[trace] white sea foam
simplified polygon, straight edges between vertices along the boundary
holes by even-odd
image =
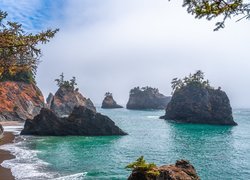
[[[147,118],[152,119],[159,119],[159,116],[147,116]]]
[[[0,149],[8,151],[15,156],[15,158],[10,160],[6,160],[1,164],[3,167],[11,169],[13,176],[15,176],[15,179],[20,180],[49,180],[83,180],[87,173],[86,172],[82,173],[74,174],[72,175],[62,176],[58,173],[49,171],[47,167],[50,164],[43,161],[36,156],[40,152],[36,150],[31,150],[28,146],[28,141],[33,137],[17,136],[16,141],[18,141],[19,142],[8,144],[7,144],[0,146]],[[5,131],[11,132],[17,135],[19,135],[23,127],[19,126],[6,126],[4,127]],[[18,140],[18,139],[22,139],[23,140]]]
[[[1,149],[6,150],[11,152],[11,154],[16,155],[14,159],[4,161],[1,165],[6,168],[10,168],[12,172],[16,179],[20,180],[37,179],[37,180],[44,179],[49,179],[53,177],[53,174],[48,173],[41,171],[49,164],[37,158],[37,155],[38,151],[28,149],[23,146],[24,141],[22,141],[17,143],[11,144],[7,144],[0,147]]]

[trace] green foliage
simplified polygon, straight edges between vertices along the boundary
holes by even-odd
[[[25,32],[22,28],[22,25],[16,22],[4,21],[7,16],[7,13],[0,10],[0,81],[5,81],[9,80],[22,81],[29,83],[35,83],[35,77],[37,68],[41,54],[41,50],[36,46],[40,43],[44,44],[48,42],[58,31],[58,29],[54,30],[49,30],[35,34]]]
[[[225,27],[225,21],[230,18],[234,16],[242,16],[236,21],[238,21],[245,18],[245,19],[249,19],[250,15],[250,4],[245,2],[245,3],[241,0],[232,0],[228,1],[222,0],[184,0],[183,5],[183,6],[188,8],[187,9],[188,13],[195,15],[196,18],[205,18],[209,20],[222,16],[222,20],[216,23],[216,28],[213,30],[216,31]]]
[[[125,167],[128,169],[131,169],[133,171],[138,171],[144,174],[149,177],[155,177],[160,175],[160,173],[157,169],[157,166],[153,163],[146,163],[146,161],[145,161],[143,156],[139,157],[135,162],[133,162]]]
[[[145,93],[151,93],[155,94],[159,93],[159,90],[157,88],[153,88],[148,86],[144,87],[141,87],[143,88],[137,87],[136,87],[130,90],[130,94]]]
[[[63,73],[61,74],[59,79],[55,79],[56,83],[57,81],[57,86],[60,88],[65,88],[75,90],[75,86],[77,85],[76,80],[76,78],[74,77],[68,81],[66,80],[64,80],[64,75]]]
[[[200,70],[199,69],[196,73],[192,74],[191,73],[188,77],[184,77],[183,79],[174,78],[171,83],[171,86],[173,90],[172,94],[175,91],[180,89],[188,85],[201,86],[199,87],[209,88],[213,88],[210,85],[209,81],[208,80],[204,80],[204,73]]]

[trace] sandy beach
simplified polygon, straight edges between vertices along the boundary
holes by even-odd
[[[11,170],[3,167],[1,165],[0,167],[0,175],[1,179],[6,180],[13,180],[15,179],[11,172]],[[0,141],[0,146],[5,144],[12,143],[15,137],[11,132],[4,132],[4,136],[3,137]],[[7,151],[1,150],[0,151],[0,164],[5,160],[12,159],[16,157],[14,156]]]

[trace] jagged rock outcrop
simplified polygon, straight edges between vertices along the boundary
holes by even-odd
[[[159,90],[155,88],[147,87],[145,87],[141,88],[137,87],[133,89],[130,92],[129,100],[126,106],[128,110],[129,109],[139,109],[137,110],[144,109],[165,109],[171,98],[171,97],[164,96],[163,94],[159,93]]]
[[[53,101],[54,95],[51,93],[49,93],[48,97],[46,99],[46,104],[47,108],[49,108],[50,109],[52,101]]]
[[[166,165],[154,168],[155,171],[159,171],[159,175],[157,176],[149,176],[145,174],[147,173],[140,171],[133,171],[129,177],[128,180],[200,180],[199,176],[197,174],[195,169],[188,161],[184,160],[179,160],[181,161],[177,161],[176,164],[172,165]]]
[[[116,135],[126,135],[126,133],[116,126],[114,122],[109,118],[99,113],[97,113],[87,108],[82,106],[77,106],[79,107],[75,107],[69,117],[61,118],[57,116],[54,112],[48,109],[43,108],[40,113],[40,114],[36,116],[33,120],[28,119],[25,123],[24,128],[21,132],[22,135],[33,135],[48,136],[46,135],[55,136],[76,135],[89,136],[93,136]]]
[[[172,120],[179,122],[188,123],[216,124],[221,125],[238,125],[233,119],[232,112],[232,108],[231,108],[229,99],[225,92],[219,89],[214,89],[210,87],[203,87],[199,85],[194,85],[190,84],[190,85],[185,86],[174,92],[173,96],[166,109],[166,114],[162,117],[163,119]]]
[[[4,130],[1,124],[0,125],[0,140],[3,136]]]
[[[112,94],[108,95],[106,95],[102,103],[101,109],[102,108],[107,109],[122,108],[124,108],[122,106],[117,104],[115,100],[113,98]]]
[[[34,84],[29,84],[22,82],[17,82],[7,81],[5,82],[0,82],[0,121],[22,121],[27,119],[28,118],[32,118],[39,113],[41,108],[44,107],[44,99],[42,94],[38,87]]]
[[[78,89],[74,90],[75,89],[62,87],[58,89],[58,90],[55,94],[51,103],[50,108],[56,115],[60,117],[64,116],[68,116],[73,110],[75,106],[83,106],[88,108],[95,112],[96,112],[96,109],[93,104],[91,100],[86,98],[79,92],[78,93]]]

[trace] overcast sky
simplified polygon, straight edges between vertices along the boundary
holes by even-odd
[[[78,86],[83,95],[90,98],[96,104],[100,104],[106,91],[112,92],[117,102],[123,104],[127,102],[130,89],[136,86],[148,86],[157,87],[164,95],[170,95],[171,91],[170,81],[175,77],[182,77],[199,69],[205,72],[206,77],[210,80],[212,86],[221,87],[228,95],[233,107],[250,107],[250,84],[249,80],[250,74],[250,48],[249,44],[250,36],[250,22],[245,20],[236,23],[237,18],[227,22],[226,28],[214,33],[214,25],[218,20],[209,22],[205,20],[198,20],[186,12],[185,8],[181,6],[182,1],[154,0],[17,0],[0,0],[1,9],[9,12],[9,18],[23,23],[26,30],[30,32],[37,32],[49,28],[60,28],[60,31],[50,43],[41,46],[43,54],[36,78],[39,86],[45,96],[50,92],[54,93],[57,89],[55,80],[63,71],[67,80],[76,75]]]

